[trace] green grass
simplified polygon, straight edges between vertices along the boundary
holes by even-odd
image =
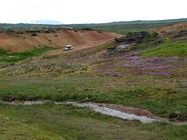
[[[163,123],[159,123],[145,124],[135,121],[126,121],[92,112],[90,109],[84,108],[79,108],[70,106],[60,105],[55,105],[52,103],[48,103],[44,105],[19,106],[0,104],[0,113],[4,118],[0,117],[1,122],[0,129],[0,137],[4,140],[13,139],[54,139],[56,140],[64,138],[64,139],[77,140],[115,140],[119,139],[134,140],[140,139],[151,140],[149,139],[158,140],[163,140],[168,139],[172,140],[181,139],[181,140],[186,138],[187,126],[173,126]],[[7,119],[10,122],[6,122]]]
[[[187,97],[186,92],[186,88],[183,88],[178,85],[173,83],[172,80],[175,80],[175,78],[171,79],[159,79],[151,77],[141,77],[135,76],[131,79],[133,77],[126,77],[126,81],[122,78],[117,79],[108,77],[93,77],[77,76],[66,76],[62,78],[55,79],[45,78],[34,79],[14,78],[10,78],[9,80],[1,78],[0,82],[2,86],[0,88],[0,98],[3,100],[16,99],[20,100],[31,99],[56,100],[54,101],[83,101],[102,102],[109,103],[122,104],[128,106],[143,108],[149,110],[154,113],[160,115],[178,114],[182,116],[187,116],[187,112],[186,105],[187,107],[186,99]],[[133,84],[137,86],[130,87],[124,83],[128,82],[134,79],[138,82]],[[166,83],[172,86],[163,87]],[[144,80],[144,81],[140,83],[137,81],[141,81]],[[174,92],[174,94],[171,93]]]
[[[65,54],[61,56],[53,56],[51,57],[45,56],[40,60],[40,64],[38,64],[38,59],[29,61],[29,65],[26,63],[18,65],[12,72],[7,70],[3,72],[3,68],[1,75],[8,74],[14,78],[1,76],[0,82],[2,86],[0,88],[0,99],[4,100],[13,99],[23,100],[30,99],[37,99],[61,101],[65,101],[69,100],[74,101],[83,101],[102,102],[120,104],[128,106],[144,108],[156,114],[161,115],[178,114],[182,116],[187,116],[186,101],[187,96],[186,93],[186,88],[183,88],[179,85],[186,85],[184,77],[178,76],[169,76],[163,77],[140,74],[136,74],[124,66],[123,67],[124,58],[119,55],[117,56],[110,56],[104,57],[95,55],[99,52],[104,50],[108,47],[115,45],[113,42],[109,44],[85,50]],[[120,73],[121,77],[108,77],[102,73],[98,73],[98,69],[101,69],[103,66],[107,71]],[[177,74],[179,70],[184,74],[186,67],[184,66],[179,69],[176,68],[172,70]],[[176,44],[172,42],[168,42],[162,45],[166,45],[163,49],[167,47],[167,44]],[[27,77],[20,77],[16,75],[27,76],[35,76],[35,78]],[[182,81],[176,83],[175,81]],[[36,76],[40,76],[37,79]],[[55,76],[55,78],[51,77]]]
[[[7,53],[5,50],[1,49],[0,50],[0,56],[6,55]]]
[[[142,53],[141,54],[145,57],[161,56],[186,56],[187,54],[187,42],[178,42],[166,41],[166,42],[162,44],[157,47],[148,49]]]
[[[27,58],[37,56],[41,54],[50,50],[54,50],[54,48],[48,47],[44,47],[42,48],[36,49],[31,51],[19,52],[12,53],[8,52],[5,51],[1,49],[0,52],[0,56],[2,56],[4,57],[0,59],[0,62],[14,62],[26,59]]]
[[[174,75],[162,76],[149,75],[136,73],[131,69],[124,65],[126,62],[126,55],[111,55],[101,54],[99,53],[116,44],[111,43],[109,44],[85,50],[71,52],[60,56],[49,56],[37,57],[22,63],[17,63],[13,66],[3,67],[0,70],[0,100],[35,100],[39,99],[43,100],[64,101],[77,101],[98,102],[111,103],[146,109],[159,116],[170,115],[187,116],[187,95],[186,80],[184,75],[177,75],[183,73],[185,76],[186,64],[184,61],[182,66],[176,68],[170,69]],[[89,139],[107,140],[114,139],[125,139],[129,140],[144,139],[163,140],[167,139],[176,140],[186,140],[187,126],[173,126],[163,123],[142,124],[136,121],[122,121],[122,120],[95,113],[88,109],[62,105],[59,106],[52,103],[48,103],[44,105],[20,106],[8,105],[0,103],[0,131],[0,139],[27,139],[26,135],[32,139],[60,139],[61,137],[65,139],[82,139],[80,140]],[[155,51],[162,50],[162,54],[165,56],[165,50],[168,46],[168,51],[180,54],[180,57],[185,55],[177,52],[176,49],[180,50],[185,47],[185,41],[182,46],[181,43],[167,42],[158,47],[149,49],[159,49]],[[120,77],[107,76],[102,72],[117,72]],[[180,64],[183,60],[180,59],[172,63]],[[136,61],[129,63],[133,66]],[[144,67],[147,63],[146,62],[140,66]],[[7,55],[4,51],[2,54]],[[150,55],[151,57],[158,55]]]
[[[35,139],[39,140],[42,139],[49,140],[60,139],[64,139],[61,136],[53,134],[50,132],[44,131],[39,128],[34,127],[20,121],[12,120],[6,117],[2,116],[2,114],[0,114],[0,139],[3,140],[14,140],[12,139],[21,140],[31,140]]]

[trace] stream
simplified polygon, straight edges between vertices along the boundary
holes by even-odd
[[[187,122],[182,122],[178,123],[172,122],[168,120],[162,118],[156,117],[139,116],[134,114],[129,114],[131,113],[124,112],[114,109],[113,109],[106,107],[98,106],[97,104],[91,103],[87,103],[69,102],[53,102],[53,103],[57,105],[72,105],[78,107],[84,108],[86,107],[92,109],[92,110],[101,114],[107,115],[119,118],[125,120],[137,120],[143,123],[161,122],[165,122],[172,125],[178,126],[183,125],[187,125]],[[28,101],[18,102],[20,101],[6,102],[0,101],[2,103],[14,105],[39,105],[44,104],[48,102],[52,102],[52,101]]]
[[[67,104],[70,104],[74,106],[81,107],[87,107],[93,109],[94,111],[102,114],[111,116],[121,118],[119,119],[130,120],[137,120],[143,123],[151,123],[157,121],[158,121],[158,120],[144,116],[138,116],[136,115],[123,112],[113,109],[111,109],[107,107],[101,107],[95,104],[91,103],[79,103],[71,102],[67,102]]]

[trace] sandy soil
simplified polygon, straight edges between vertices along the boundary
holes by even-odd
[[[89,41],[91,42],[81,44],[75,45],[73,50],[67,51],[62,50],[64,49],[55,50],[48,52],[48,55],[52,56],[53,55],[58,55],[71,52],[74,51],[85,49],[91,48],[96,46],[101,45],[108,42],[112,41],[114,39],[104,39],[106,40],[93,41]]]

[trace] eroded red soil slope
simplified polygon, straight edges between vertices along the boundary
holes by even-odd
[[[159,29],[155,29],[154,31],[160,34],[166,34],[178,31],[185,30],[187,29],[187,22],[182,22],[184,23],[180,23],[169,26],[164,27]]]
[[[6,50],[10,52],[19,52],[24,51],[31,50],[45,46],[54,47],[62,47],[65,45],[69,44],[73,45],[76,49],[89,48],[106,41],[118,37],[122,36],[114,33],[103,32],[97,31],[90,30],[92,31],[82,30],[81,30],[61,29],[57,31],[53,33],[54,32],[46,33],[36,33],[36,35],[32,35],[31,33],[26,32],[21,34],[16,32],[11,32],[7,33],[3,32],[0,33],[0,49],[2,49]]]

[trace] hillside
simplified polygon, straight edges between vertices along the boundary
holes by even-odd
[[[187,74],[187,54],[186,23],[182,23],[158,29],[153,32],[142,31],[130,32],[123,36],[117,34],[90,30],[82,30],[62,29],[53,31],[44,29],[21,33],[18,29],[13,32],[0,33],[9,41],[8,37],[14,36],[13,42],[22,41],[23,37],[31,39],[26,41],[30,43],[42,44],[53,42],[56,49],[50,47],[38,48],[31,51],[21,52],[7,52],[0,49],[0,124],[0,139],[34,139],[38,140],[43,139],[55,140],[70,139],[75,140],[79,139],[84,140],[117,140],[121,139],[132,140],[169,140],[185,140],[187,136]],[[61,43],[66,43],[75,45],[75,49],[71,51],[63,51],[59,47]],[[147,119],[158,120],[160,121],[143,122],[132,117],[132,116]],[[84,105],[88,103],[91,107]],[[128,117],[122,115],[127,113]],[[115,36],[120,38],[113,39]],[[102,109],[103,113],[98,110]],[[17,35],[21,37],[14,37]],[[34,36],[30,35],[34,33]],[[33,49],[32,47],[27,49]]]
[[[165,36],[170,38],[176,41],[183,41],[187,40],[187,22],[184,22],[180,23],[168,26],[167,26],[157,29],[151,31],[157,32],[160,36],[164,37]]]
[[[26,24],[22,23],[18,24],[5,24],[0,23],[0,31],[6,30],[23,29],[32,29],[51,28],[62,28],[60,27],[68,28],[70,27],[75,29],[90,28],[98,30],[101,30],[109,32],[114,32],[120,34],[125,34],[129,32],[138,31],[148,31],[154,29],[158,29],[169,25],[173,25],[177,23],[186,22],[187,22],[187,18],[180,18],[182,19],[177,19],[159,20],[144,20],[128,21],[124,21],[107,23],[89,24],[70,24],[54,25],[36,24]]]
[[[183,30],[187,28],[187,22],[184,22],[180,23],[168,26],[167,26],[154,30],[160,33],[167,32],[172,32],[178,30]]]
[[[54,47],[58,48],[63,46],[69,44],[73,45],[76,49],[78,45],[87,44],[91,43],[92,45],[90,46],[94,46],[93,42],[97,43],[96,44],[104,42],[120,36],[120,35],[114,33],[102,32],[91,30],[75,30],[60,28],[58,29],[53,29],[37,30],[33,30],[29,29],[25,30],[21,29],[22,30],[16,30],[4,31],[0,32],[0,49],[2,49],[11,52],[18,52],[32,50],[46,46],[50,47]],[[86,46],[90,47],[89,45]]]
[[[113,22],[109,23],[93,24],[86,24],[64,25],[64,26],[76,28],[91,28],[99,30],[102,30],[110,32],[114,32],[120,34],[125,34],[129,32],[140,31],[149,31],[153,29],[158,29],[169,25],[173,25],[179,23],[186,22],[187,20],[187,18],[182,18],[184,19],[179,19],[161,20],[145,20],[129,21]]]

